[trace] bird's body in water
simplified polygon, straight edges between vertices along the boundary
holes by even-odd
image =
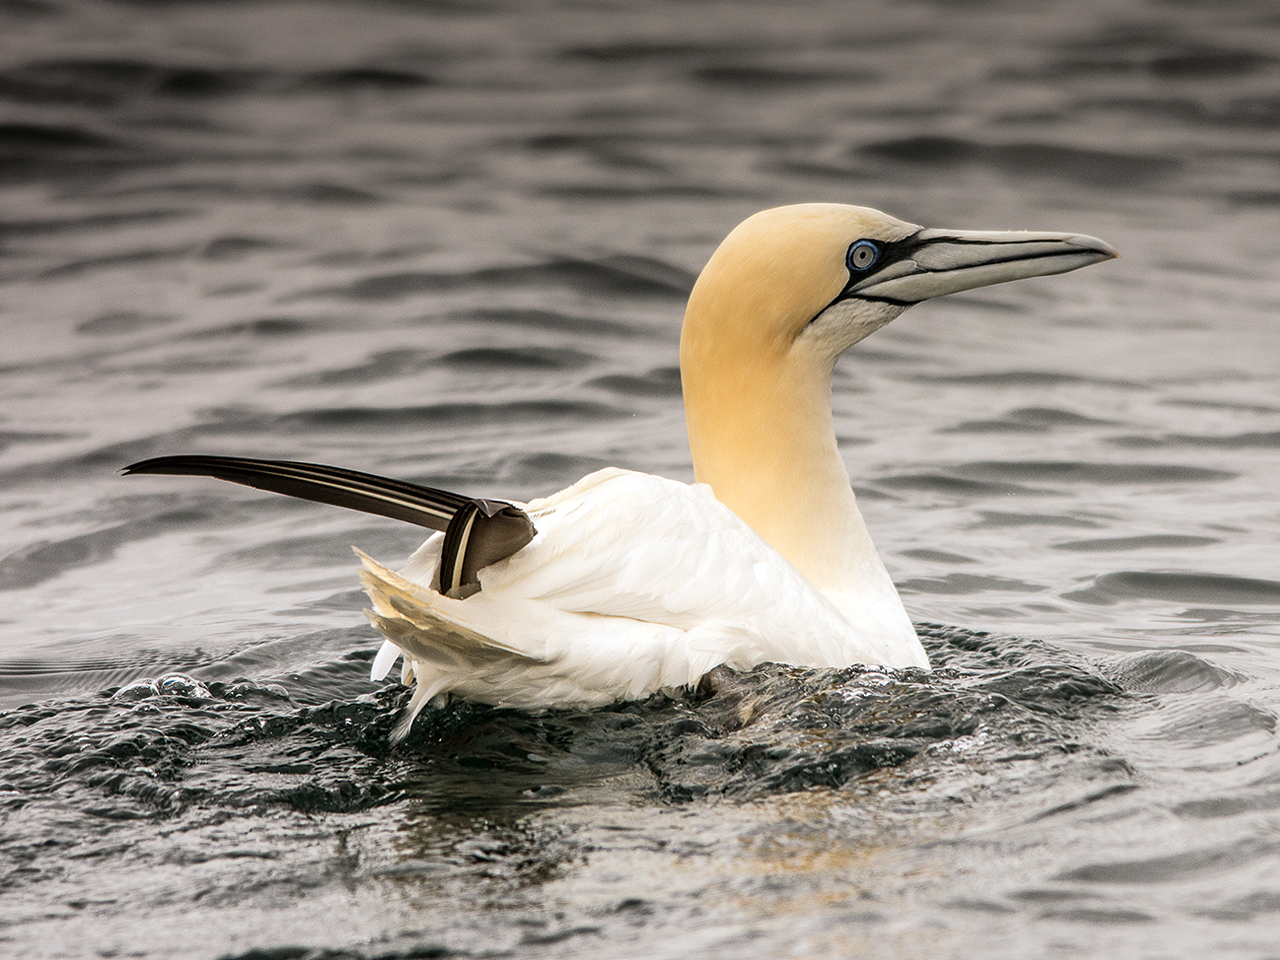
[[[740,224],[715,251],[691,292],[681,337],[680,361],[695,485],[613,468],[595,472],[559,493],[525,504],[484,501],[320,465],[215,457],[164,457],[131,466],[127,472],[206,475],[415,522],[437,530],[397,574],[361,553],[370,620],[387,637],[372,670],[378,680],[403,656],[402,680],[418,685],[396,735],[403,736],[424,704],[451,694],[486,703],[529,709],[597,705],[691,684],[720,665],[743,670],[766,660],[829,668],[861,663],[928,669],[927,657],[862,521],[835,438],[830,403],[832,369],[841,353],[921,300],[1003,281],[1064,272],[1118,256],[1102,240],[1074,234],[929,230],[866,208],[833,204],[806,204],[765,210]]]

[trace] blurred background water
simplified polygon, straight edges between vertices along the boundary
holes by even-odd
[[[1020,2],[534,2],[119,2],[12,0],[0,4],[0,946],[14,957],[605,957],[1280,957],[1280,14],[1269,0]],[[676,365],[682,299],[719,238],[757,208],[811,199],[863,203],[928,226],[1073,230],[1107,238],[1126,259],[1071,275],[988,289],[918,307],[854,350],[836,370],[836,426],[869,526],[939,669],[928,681],[881,671],[759,668],[722,698],[683,697],[538,718],[462,705],[428,713],[404,747],[386,743],[403,691],[367,681],[376,638],[360,617],[352,543],[394,565],[422,539],[416,528],[204,481],[118,478],[117,468],[148,455],[204,452],[326,461],[477,494],[521,498],[548,493],[607,463],[690,479]]]

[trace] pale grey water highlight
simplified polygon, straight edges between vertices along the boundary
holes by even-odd
[[[0,614],[0,951],[16,956],[271,957],[1280,957],[1280,58],[1280,17],[1269,3],[903,3],[127,3],[30,1],[0,6]],[[918,306],[841,361],[834,395],[838,431],[869,526],[939,669],[935,675],[758,669],[729,698],[683,698],[538,718],[461,706],[427,716],[406,748],[386,745],[402,691],[366,679],[377,638],[361,619],[352,543],[393,564],[420,542],[419,530],[205,481],[120,479],[117,468],[144,456],[198,451],[327,461],[488,496],[538,496],[608,463],[689,479],[675,354],[684,295],[716,241],[756,208],[813,199],[864,203],[930,226],[1080,230],[1113,242],[1124,261]]]

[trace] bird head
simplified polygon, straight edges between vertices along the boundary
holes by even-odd
[[[691,294],[682,335],[682,362],[709,362],[713,353],[723,358],[780,357],[800,341],[822,345],[832,359],[922,300],[1006,281],[1065,272],[1119,256],[1115,250],[1098,238],[1068,233],[926,229],[869,208],[837,204],[810,203],[767,209],[745,220],[728,235],[706,265]]]

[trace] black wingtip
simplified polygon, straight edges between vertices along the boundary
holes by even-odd
[[[141,460],[123,467],[118,471],[120,475],[208,475],[207,470],[211,463],[224,459],[228,460],[232,458],[218,458],[195,455],[172,455]]]
[[[506,502],[468,498],[449,492],[342,468],[312,463],[203,455],[173,455],[142,460],[122,468],[121,475],[173,475],[210,477],[277,493],[413,523],[446,533],[442,550],[441,583],[444,592],[478,586],[477,571],[512,554],[531,541],[537,530],[521,508]]]

